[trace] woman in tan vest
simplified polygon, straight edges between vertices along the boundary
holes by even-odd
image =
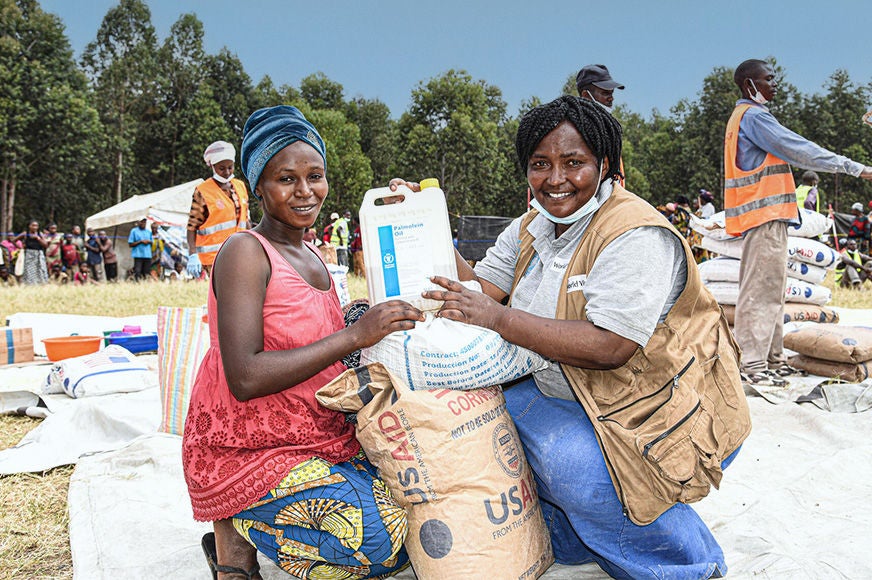
[[[533,195],[532,210],[513,221],[473,270],[457,255],[459,278],[479,280],[485,293],[475,293],[448,279],[433,277],[445,290],[426,292],[425,297],[445,301],[440,316],[493,329],[509,341],[535,351],[552,361],[549,367],[506,389],[507,407],[516,424],[535,478],[557,561],[563,564],[595,563],[616,578],[709,578],[727,573],[723,552],[705,524],[689,505],[719,484],[722,472],[751,428],[737,365],[738,351],[718,306],[702,284],[686,241],[655,208],[620,186],[621,127],[614,118],[593,103],[568,95],[527,112],[520,123],[515,147]]]

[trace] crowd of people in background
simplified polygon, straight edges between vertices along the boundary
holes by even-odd
[[[54,284],[84,285],[119,282],[118,258],[115,239],[103,230],[87,229],[84,236],[80,225],[73,225],[68,233],[59,232],[57,224],[50,223],[42,229],[38,220],[30,220],[25,231],[5,233],[0,241],[0,286]],[[186,271],[187,254],[181,247],[165,239],[163,232],[167,230],[153,221],[147,229],[147,221],[144,217],[131,231],[130,237],[120,241],[130,246],[135,265],[126,273],[125,280],[142,281],[175,281],[193,279]]]
[[[670,223],[685,237],[693,251],[694,257],[697,263],[709,259],[709,253],[701,247],[701,236],[691,228],[691,215],[704,219],[710,219],[717,211],[714,202],[714,195],[706,189],[700,189],[695,200],[695,209],[691,207],[689,198],[684,195],[677,196],[674,201],[657,206],[658,211],[665,216]]]

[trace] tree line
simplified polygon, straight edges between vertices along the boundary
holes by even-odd
[[[257,108],[279,104],[295,104],[320,130],[327,146],[328,179],[332,188],[322,214],[358,208],[367,189],[385,184],[394,176],[439,178],[452,215],[520,216],[526,206],[526,182],[515,157],[514,138],[520,116],[532,107],[557,95],[530,98],[512,115],[498,87],[458,69],[419,82],[411,95],[411,104],[396,120],[382,101],[359,96],[346,98],[342,84],[315,71],[297,85],[276,86],[268,75],[254,83],[235,54],[227,46],[214,55],[203,50],[204,24],[193,14],[181,14],[162,43],[158,39],[144,0],[122,0],[107,12],[95,36],[76,61],[60,18],[41,9],[38,0],[0,0],[0,232],[21,231],[28,219],[57,222],[62,229],[132,195],[146,193],[209,175],[201,156],[207,144],[220,139],[239,145],[245,119]],[[624,129],[624,164],[628,188],[654,204],[672,201],[679,195],[693,196],[700,188],[721,193],[724,126],[739,95],[729,68],[716,66],[703,80],[697,97],[681,99],[666,115],[654,109],[647,117],[619,103],[614,112]],[[771,110],[784,125],[831,150],[872,165],[872,131],[859,121],[872,97],[872,82],[857,85],[844,70],[836,70],[819,93],[805,95],[784,79]],[[825,203],[833,203],[837,210],[872,198],[872,184],[825,173],[821,183]],[[562,92],[575,95],[574,71],[569,71]],[[787,75],[772,59],[782,80]]]

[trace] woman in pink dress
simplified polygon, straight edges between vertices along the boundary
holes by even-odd
[[[328,191],[324,143],[316,130],[295,107],[281,106],[256,111],[245,124],[240,163],[263,209],[263,220],[252,230],[236,233],[226,241],[215,260],[208,302],[211,346],[202,363],[194,387],[184,431],[183,465],[196,520],[213,521],[214,533],[203,537],[204,550],[214,578],[259,578],[256,548],[296,578],[377,578],[389,576],[407,565],[408,559],[402,545],[407,527],[405,516],[364,455],[344,414],[319,406],[314,393],[346,369],[339,360],[362,347],[372,345],[391,332],[409,329],[424,315],[404,301],[377,304],[352,325],[346,328],[334,284],[315,246],[303,241],[304,230],[315,222]]]

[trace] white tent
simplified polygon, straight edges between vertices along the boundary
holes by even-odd
[[[194,190],[204,180],[199,179],[155,192],[141,195],[136,195],[85,219],[85,229],[104,230],[113,239],[118,260],[119,277],[124,278],[127,271],[133,264],[127,240],[130,231],[140,219],[144,217],[161,225],[185,228],[186,226]]]

